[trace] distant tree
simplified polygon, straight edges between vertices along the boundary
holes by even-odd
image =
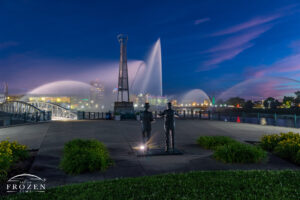
[[[294,97],[284,96],[283,101],[283,103],[286,108],[290,108],[294,102],[295,100],[295,98]]]
[[[245,102],[244,107],[245,109],[250,110],[253,108],[254,104],[251,100],[249,100]]]
[[[295,93],[296,97],[294,101],[295,105],[295,106],[299,106],[300,104],[300,91],[296,91]]]
[[[222,99],[218,99],[216,102],[216,104],[220,105],[221,104],[225,104],[224,100]]]
[[[262,101],[255,101],[254,103],[254,107],[260,108],[263,107]]]
[[[300,98],[300,91],[297,91],[295,92],[296,98]]]
[[[276,109],[278,105],[279,106],[280,105],[279,101],[275,99],[272,97],[268,97],[264,102],[264,107],[267,108]]]
[[[233,97],[229,99],[225,102],[229,105],[231,105],[238,106],[236,105],[243,106],[244,106],[245,102],[245,99],[238,97]]]

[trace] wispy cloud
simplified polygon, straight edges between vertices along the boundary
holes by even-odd
[[[205,51],[207,53],[211,53],[219,51],[227,50],[237,48],[239,48],[246,45],[252,40],[258,37],[262,34],[267,31],[272,27],[268,25],[269,26],[266,26],[254,29],[243,33],[239,35],[234,36],[227,39],[220,44]]]
[[[277,14],[275,14],[268,16],[263,16],[257,17],[245,22],[228,28],[211,34],[211,36],[217,36],[231,34],[251,28],[264,24],[265,24],[279,18],[283,16],[283,14],[281,13]]]
[[[213,54],[211,59],[207,61],[204,62],[202,66],[197,70],[199,71],[206,71],[217,68],[219,63],[223,62],[227,60],[229,60],[233,58],[242,52],[246,49],[247,49],[253,46],[253,44],[247,44],[243,46],[239,46],[238,48],[231,49],[230,51],[226,51],[218,53]]]
[[[300,51],[300,40],[295,40],[297,41],[292,41],[290,45],[288,46],[291,48],[296,52],[299,53]]]
[[[19,44],[16,42],[12,41],[8,41],[6,42],[0,43],[0,50],[3,49],[14,46],[17,46]]]
[[[252,70],[248,70],[244,73],[248,75],[246,76],[246,80],[240,82],[222,93],[218,98],[226,99],[233,96],[239,96],[250,99],[253,97],[257,99],[264,97],[272,96],[277,98],[281,98],[286,95],[292,95],[295,91],[300,89],[300,80],[299,82],[300,74],[300,53],[298,52],[286,57],[279,60],[270,65],[263,65],[252,67]]]
[[[267,15],[259,16],[255,17],[244,22],[227,28],[213,33],[209,36],[219,36],[223,35],[232,34],[242,31],[265,24],[272,22],[278,19],[291,14],[298,12],[297,7],[300,5],[298,4],[291,4],[291,5],[284,7],[271,14]]]
[[[202,19],[198,19],[194,21],[195,26],[196,25],[200,25],[199,24],[212,20],[209,18],[200,18]]]
[[[261,36],[262,34],[271,29],[277,19],[281,18],[290,14],[293,13],[293,9],[298,5],[290,5],[279,10],[275,13],[267,15],[255,17],[249,20],[239,24],[230,27],[213,33],[208,36],[227,36],[221,43],[203,52],[204,53],[209,53],[209,60],[203,62],[198,71],[205,71],[217,68],[219,64],[225,61],[232,59],[250,47],[254,46],[253,40]],[[299,44],[297,43],[293,46],[298,46]],[[230,34],[234,36],[228,37]]]
[[[246,32],[242,32],[242,33],[226,39],[218,45],[215,46],[203,52],[205,53],[209,53],[210,59],[204,62],[203,62],[202,66],[197,70],[200,71],[205,71],[217,68],[219,64],[225,61],[233,59],[235,57],[247,49],[253,46],[254,46],[253,40],[257,38],[271,28],[271,25],[266,25],[251,30]]]
[[[245,50],[253,46],[254,46],[253,40],[259,37],[264,33],[271,29],[274,24],[270,23],[270,22],[283,16],[283,14],[276,14],[265,17],[258,17],[251,20],[229,28],[212,34],[211,36],[225,35],[229,34],[233,34],[233,36],[228,37],[224,39],[221,43],[203,52],[204,53],[210,53],[210,59],[202,63],[202,65],[198,71],[205,71],[217,68],[219,64],[225,61],[232,59],[241,53]]]
[[[243,81],[237,84],[223,92],[218,96],[218,98],[223,99],[227,99],[231,97],[237,96],[242,97],[248,99],[252,99],[259,100],[264,99],[271,96],[277,98],[281,98],[285,95],[290,95],[297,90],[299,90],[299,81],[287,78],[281,77],[262,77],[258,78],[251,78]]]
[[[296,54],[291,55],[284,58],[280,60],[269,66],[264,66],[263,69],[259,70],[255,69],[256,71],[254,75],[254,77],[274,76],[280,76],[293,77],[298,74],[300,73],[300,53],[296,53]],[[261,68],[263,67],[258,67]]]

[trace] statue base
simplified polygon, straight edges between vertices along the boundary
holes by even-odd
[[[174,151],[170,150],[167,152],[166,153],[165,149],[150,149],[147,151],[142,151],[138,149],[136,152],[136,154],[138,157],[147,156],[158,156],[175,155],[181,155],[184,153],[177,149],[174,149]]]
[[[122,114],[120,115],[130,114],[134,114],[134,111],[133,102],[114,102],[114,112],[117,113]]]

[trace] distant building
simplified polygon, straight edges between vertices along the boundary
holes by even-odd
[[[141,94],[137,95],[131,95],[131,99],[133,99],[134,107],[136,110],[141,109],[145,106],[144,105],[146,102],[150,104],[152,110],[160,110],[165,108],[168,102],[168,101],[167,97],[161,96],[154,96],[147,94]]]
[[[105,92],[103,84],[102,85],[98,79],[97,80],[91,81],[90,84],[92,86],[90,90],[90,98],[95,101],[102,100],[104,96],[104,92]]]
[[[23,101],[21,100],[24,95],[8,95],[6,98],[7,101]]]
[[[6,101],[8,94],[8,85],[5,81],[2,88],[2,92],[0,92],[0,103],[2,103]]]

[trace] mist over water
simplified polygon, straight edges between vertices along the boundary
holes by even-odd
[[[202,103],[206,100],[210,102],[210,99],[207,94],[203,90],[199,89],[194,89],[185,93],[180,97],[179,104],[192,104],[193,102]]]
[[[118,83],[118,79],[119,61],[102,64],[90,70],[67,76],[72,78],[69,80],[59,80],[46,83],[35,88],[26,93],[22,100],[26,100],[31,96],[72,96],[89,98],[91,94],[90,91],[92,86],[90,84],[91,81],[98,80],[104,87],[104,94],[101,102],[107,110],[112,109],[112,103],[117,100],[116,90]],[[161,49],[160,39],[158,39],[152,48],[146,62],[139,60],[128,61],[128,66],[129,86],[130,94],[150,94],[156,96],[162,96],[162,72]]]
[[[252,78],[237,84],[221,93],[218,97],[220,99],[226,100],[231,97],[235,97],[238,96],[247,99],[259,100],[264,99],[271,96],[280,99],[285,95],[293,96],[295,91],[300,90],[300,81],[288,78],[282,77],[261,77],[257,78]]]
[[[91,85],[88,84],[83,82],[69,80],[65,80],[63,81],[58,81],[45,84],[38,87],[28,92],[27,95],[44,95],[63,96],[73,96],[71,95],[77,96],[81,96],[79,95],[85,96],[89,95],[89,90],[90,92]]]

